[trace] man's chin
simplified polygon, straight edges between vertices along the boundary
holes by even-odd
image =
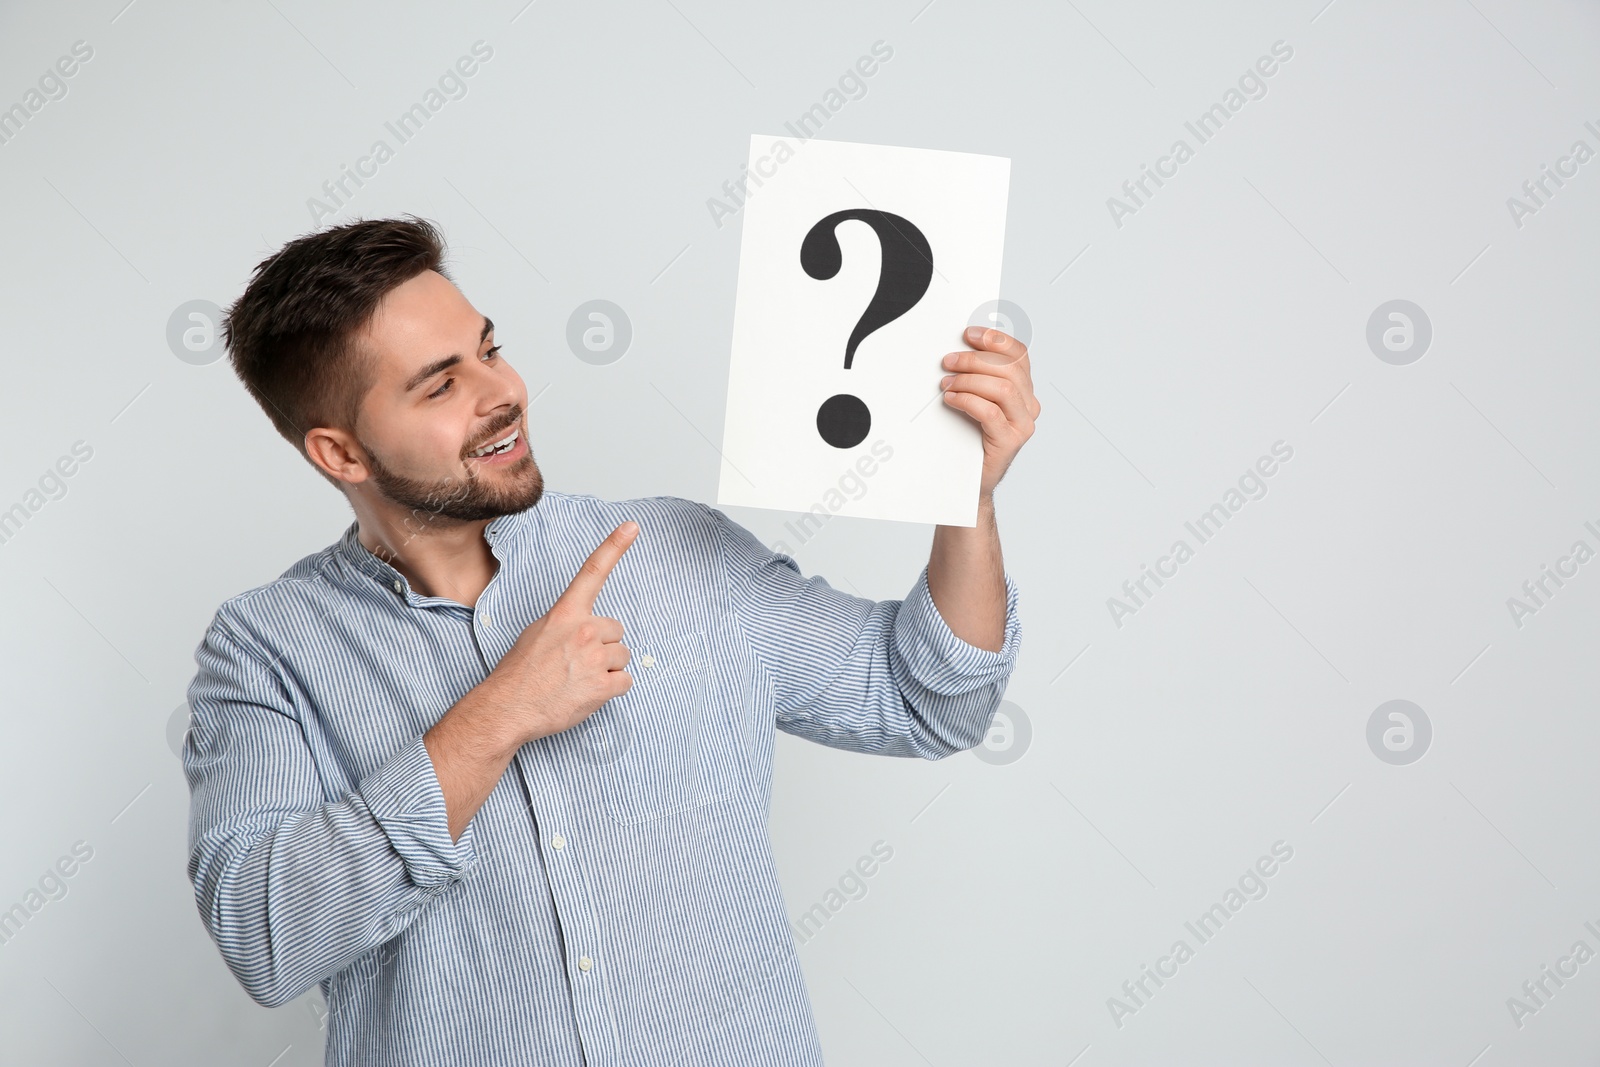
[[[478,522],[524,511],[535,506],[541,498],[545,486],[531,453],[497,471],[483,471],[468,477],[447,482],[428,482],[401,475],[380,467],[373,469],[375,486],[390,503],[408,514],[415,521]]]
[[[481,476],[468,486],[469,493],[460,500],[461,512],[473,512],[475,520],[491,519],[524,511],[536,505],[542,496],[544,487],[541,474],[530,455],[514,464],[487,477]]]

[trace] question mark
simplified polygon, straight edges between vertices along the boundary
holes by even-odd
[[[922,231],[903,217],[875,209],[853,209],[836,212],[817,222],[808,232],[800,248],[801,266],[810,277],[823,282],[836,276],[842,265],[842,250],[835,233],[837,225],[848,220],[864,221],[876,232],[881,248],[880,275],[875,293],[853,329],[845,349],[844,368],[849,371],[858,346],[867,336],[906,313],[922,299],[929,287],[934,269],[931,248]],[[841,449],[854,447],[867,437],[871,424],[870,410],[857,396],[840,393],[825,400],[817,412],[817,431],[828,444]]]

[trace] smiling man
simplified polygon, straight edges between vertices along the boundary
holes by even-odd
[[[981,743],[1020,648],[1016,585],[1003,568],[991,494],[1039,415],[1024,346],[999,331],[971,330],[973,349],[947,355],[944,401],[981,425],[984,453],[978,526],[936,528],[929,561],[904,601],[873,601],[839,592],[710,506],[671,496],[615,501],[546,489],[530,448],[527,389],[497,344],[494,325],[450,282],[437,229],[414,218],[357,222],[296,239],[260,265],[223,325],[234,369],[276,427],[349,501],[356,519],[339,541],[220,607],[199,648],[183,762],[191,791],[188,870],[201,916],[233,974],[257,1003],[277,1007],[319,985],[326,1000],[328,1065],[821,1064],[820,1047],[766,831],[776,730],[855,752],[938,760]]]

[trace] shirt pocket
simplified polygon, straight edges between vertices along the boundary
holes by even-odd
[[[619,824],[637,824],[689,811],[736,793],[744,777],[738,746],[727,710],[721,707],[710,661],[706,632],[694,631],[628,643],[631,655],[628,669],[634,683],[628,692],[605,703],[577,727],[578,758],[597,767],[607,813]]]

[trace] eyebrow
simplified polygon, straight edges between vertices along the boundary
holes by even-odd
[[[414,374],[404,385],[404,392],[411,392],[436,375],[460,363],[463,357],[457,353],[431,362]],[[494,323],[485,315],[479,341],[480,345],[494,329]]]

